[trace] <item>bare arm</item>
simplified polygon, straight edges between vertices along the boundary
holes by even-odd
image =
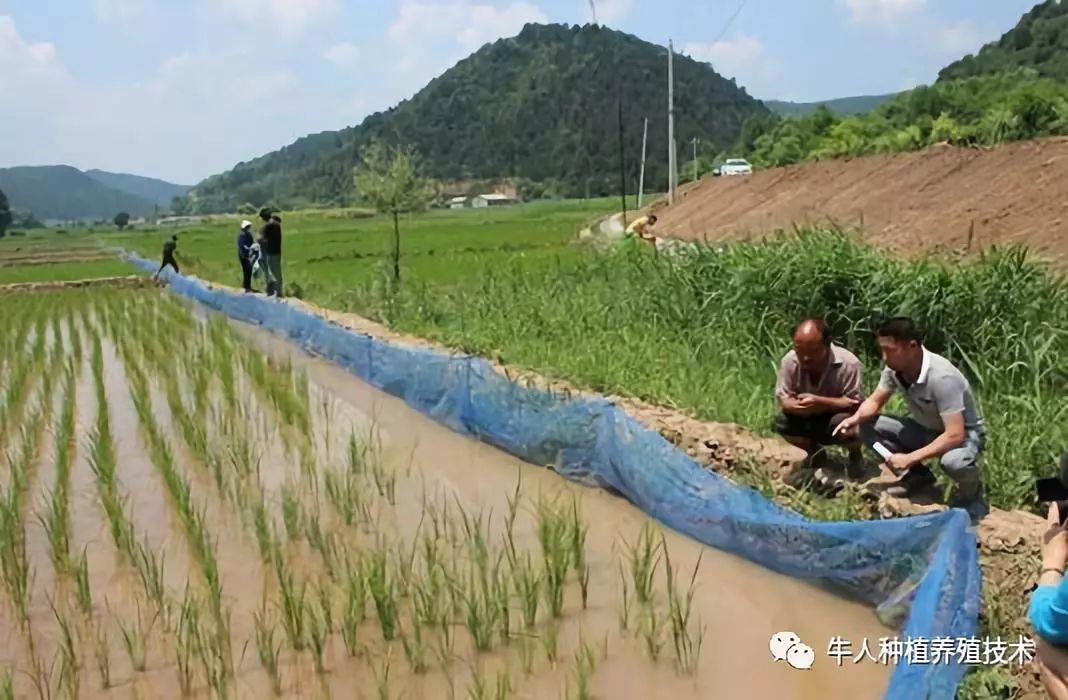
[[[878,415],[893,394],[892,390],[880,385],[866,400],[861,403],[854,414],[841,422],[835,430],[834,434],[852,429],[858,425],[869,422]]]

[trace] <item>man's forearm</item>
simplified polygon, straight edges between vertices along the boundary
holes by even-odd
[[[821,400],[825,408],[837,412],[852,412],[857,410],[861,402],[855,399],[848,397],[825,397]]]
[[[870,398],[861,403],[854,414],[857,423],[866,423],[879,414],[881,406],[876,402]]]

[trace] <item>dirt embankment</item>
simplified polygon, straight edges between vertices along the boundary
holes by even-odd
[[[915,152],[823,161],[761,171],[745,177],[709,178],[680,189],[676,203],[658,208],[658,235],[697,240],[757,235],[798,225],[833,222],[845,227],[862,229],[866,238],[900,255],[947,251],[972,251],[994,245],[1023,243],[1060,264],[1068,263],[1068,139],[1060,138],[1015,143],[992,149],[961,148],[942,145]]]

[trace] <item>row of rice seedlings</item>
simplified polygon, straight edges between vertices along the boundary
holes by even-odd
[[[115,444],[110,425],[110,416],[103,373],[103,352],[101,338],[95,333],[92,338],[91,368],[93,376],[97,411],[94,428],[90,434],[89,463],[97,482],[97,486],[108,523],[109,532],[117,549],[132,564],[135,560],[133,551],[134,541],[132,524],[126,515],[125,499],[119,492],[116,475],[116,465]]]
[[[35,377],[39,376],[46,357],[46,337],[44,331],[44,316],[38,320],[34,343],[28,354],[20,353],[20,360],[15,362],[9,377],[3,397],[0,401],[0,440],[6,441],[13,427],[20,424],[20,420]]]
[[[208,683],[217,690],[224,689],[228,676],[232,674],[232,659],[228,612],[222,608],[222,585],[214,543],[208,533],[204,511],[194,505],[190,485],[176,467],[170,446],[162,434],[152,409],[150,389],[141,369],[133,362],[128,362],[127,367],[130,376],[133,401],[150,449],[152,460],[160,472],[187,534],[191,550],[201,569],[207,588],[210,610],[214,623],[212,629],[204,633],[211,640],[211,648],[202,650]],[[128,358],[133,352],[127,352]]]
[[[697,631],[692,630],[690,623],[692,601],[694,596],[697,574],[700,568],[703,552],[699,555],[685,592],[681,592],[675,577],[675,573],[670,561],[666,540],[661,537],[661,548],[664,554],[666,582],[666,592],[669,609],[668,618],[670,622],[677,667],[681,672],[692,673],[696,671],[704,636],[704,629],[699,620]]]
[[[276,367],[275,362],[247,347],[242,355],[244,369],[258,390],[274,408],[283,424],[295,427],[298,435],[307,437],[311,432],[311,417],[306,380],[296,381],[289,363],[280,363]]]
[[[71,572],[70,547],[70,522],[69,499],[70,472],[74,450],[74,422],[75,394],[74,390],[75,374],[74,367],[71,363],[67,368],[62,395],[62,408],[55,434],[55,462],[56,474],[51,495],[47,500],[45,513],[37,516],[49,539],[51,559],[58,575],[64,575]]]
[[[28,608],[32,576],[26,550],[25,526],[22,516],[24,499],[37,457],[42,428],[50,409],[52,397],[45,392],[48,383],[44,381],[28,420],[21,428],[21,441],[18,451],[9,457],[9,483],[0,492],[0,571],[22,629],[28,631]]]

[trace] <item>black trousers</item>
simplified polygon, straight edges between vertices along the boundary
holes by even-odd
[[[246,258],[238,258],[242,269],[242,287],[246,292],[251,291],[252,271],[252,262]]]
[[[176,261],[173,257],[164,257],[164,258],[160,267],[156,274],[158,276],[162,272],[165,267],[170,266],[174,269],[175,273],[180,273],[178,265]]]

